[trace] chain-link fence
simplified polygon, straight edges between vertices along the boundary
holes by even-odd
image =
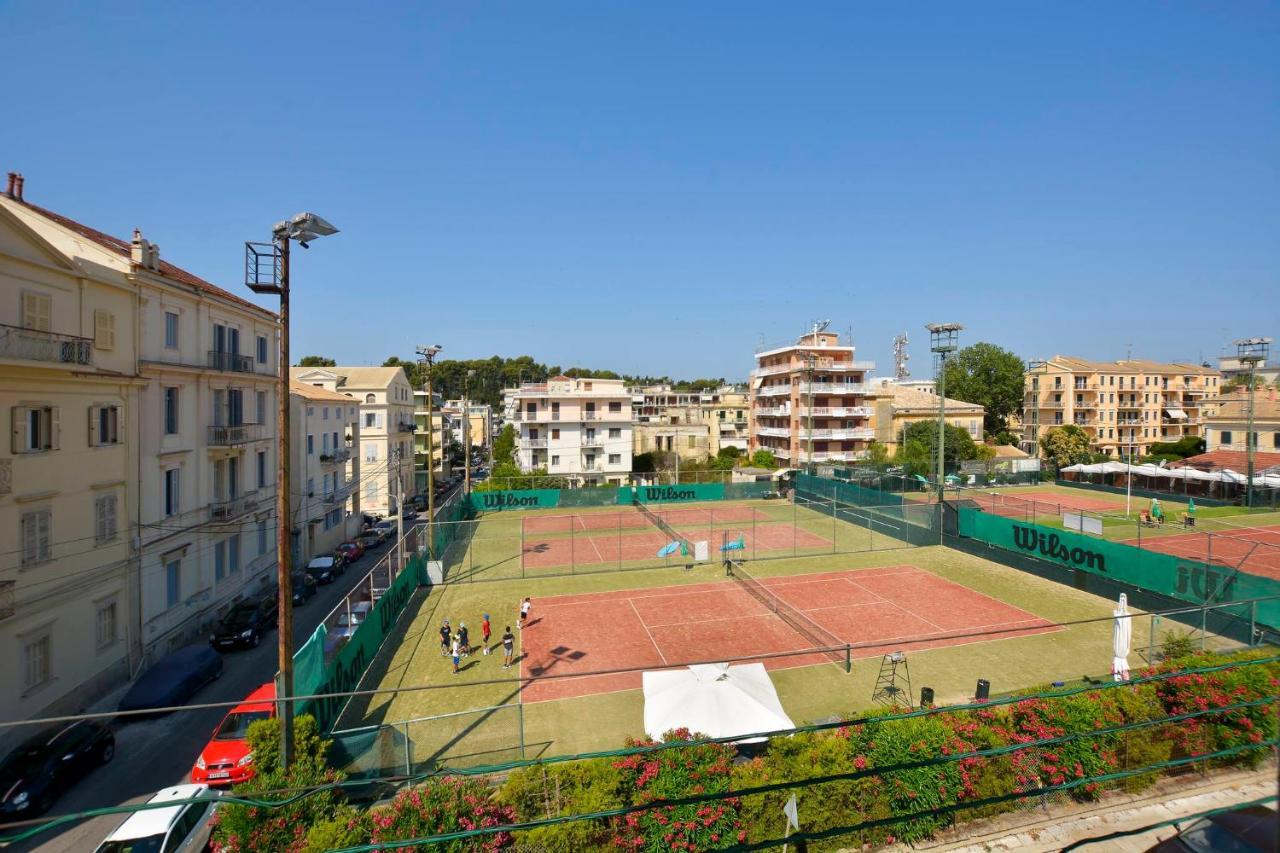
[[[331,762],[353,778],[372,778],[429,773],[445,768],[456,770],[521,760],[526,757],[523,707],[519,702],[332,732]]]

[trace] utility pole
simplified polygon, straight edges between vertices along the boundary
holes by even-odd
[[[276,422],[278,450],[275,512],[277,532],[278,657],[277,704],[281,727],[281,767],[288,767],[293,761],[293,703],[292,601],[289,497],[290,493],[290,398],[289,390],[290,352],[289,324],[290,320],[290,243],[295,240],[305,249],[312,240],[337,233],[338,229],[320,217],[310,213],[300,213],[273,226],[271,243],[246,242],[246,286],[256,293],[279,296],[278,402]]]
[[[946,360],[958,347],[958,332],[964,329],[959,323],[944,323],[926,325],[931,337],[931,351],[935,354],[937,361],[937,372],[936,383],[939,400],[937,454],[936,464],[937,472],[937,496],[939,504],[943,503],[945,487],[945,374]]]
[[[1249,367],[1247,393],[1246,460],[1247,464],[1245,491],[1245,506],[1250,509],[1253,505],[1253,485],[1255,466],[1256,444],[1254,437],[1256,367],[1261,363],[1265,363],[1272,340],[1269,336],[1236,340],[1238,362]]]
[[[434,481],[434,428],[432,372],[435,357],[443,348],[438,345],[416,347],[421,362],[425,364],[425,387],[427,400],[426,415],[426,426],[427,512],[428,516],[427,527],[428,560],[435,560],[434,548],[435,542],[434,536],[435,494]]]
[[[471,488],[471,450],[469,434],[470,411],[469,400],[469,383],[476,371],[468,370],[465,375],[464,382],[463,413],[463,434],[464,466],[464,498],[469,499]]]

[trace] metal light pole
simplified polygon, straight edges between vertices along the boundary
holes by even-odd
[[[945,370],[947,357],[958,348],[958,333],[964,327],[957,323],[944,323],[940,324],[927,324],[926,328],[930,331],[931,350],[937,357],[937,373],[936,382],[939,401],[937,455],[937,496],[940,504],[944,499],[945,479],[944,447],[945,443]]]
[[[418,346],[416,351],[425,365],[425,385],[427,400],[426,446],[427,492],[427,543],[429,560],[434,560],[434,513],[434,449],[433,444],[434,426],[432,376],[432,370],[435,356],[443,349],[440,345]]]
[[[469,499],[471,488],[471,471],[469,425],[470,420],[469,397],[469,383],[476,371],[467,369],[464,379],[463,414],[463,423],[464,475],[464,498]]]
[[[281,766],[286,768],[293,760],[292,702],[293,680],[291,560],[289,511],[290,477],[290,399],[289,390],[290,350],[289,327],[290,243],[295,240],[305,249],[313,239],[337,233],[338,229],[314,214],[304,212],[274,225],[272,243],[246,243],[246,285],[256,293],[277,295],[280,301],[279,326],[277,430],[278,454],[276,497],[278,616],[278,674],[277,700],[282,727]]]
[[[1254,439],[1255,399],[1256,368],[1260,363],[1264,363],[1269,353],[1269,347],[1273,340],[1269,337],[1259,337],[1239,340],[1235,342],[1237,349],[1237,360],[1242,364],[1247,364],[1249,368],[1247,393],[1248,397],[1247,409],[1246,446],[1247,477],[1245,495],[1245,504],[1247,508],[1253,506],[1253,484],[1255,465],[1256,443]]]

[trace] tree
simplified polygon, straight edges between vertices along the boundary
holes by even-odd
[[[1221,390],[1222,394],[1232,393],[1236,391],[1247,392],[1250,384],[1249,377],[1244,375],[1234,377],[1223,383]],[[1254,375],[1253,380],[1253,386],[1255,390],[1267,388],[1266,378]],[[1279,376],[1277,381],[1280,381]]]
[[[1079,463],[1088,461],[1091,454],[1089,447],[1089,435],[1084,429],[1073,424],[1066,424],[1049,428],[1039,441],[1043,457],[1060,468]]]
[[[1019,442],[1018,436],[1014,433],[1006,429],[995,434],[994,439],[994,444],[999,445],[1016,446]]]
[[[1024,393],[1024,363],[1018,356],[993,344],[980,342],[961,350],[947,362],[945,372],[946,395],[950,398],[984,406],[984,431],[992,435],[1006,430],[1009,416],[1020,410]]]
[[[329,367],[336,366],[336,361],[319,355],[309,355],[301,358],[297,366],[304,367]]]
[[[513,424],[505,424],[494,442],[493,449],[493,457],[495,465],[501,463],[514,464],[515,440],[516,432]]]
[[[866,462],[873,467],[879,468],[883,468],[888,462],[890,454],[885,444],[877,441],[872,441],[868,446],[867,451]]]
[[[778,467],[776,459],[772,451],[761,449],[752,454],[750,461],[752,467],[771,469]]]
[[[977,447],[967,430],[947,423],[945,430],[944,461],[950,463],[977,458]],[[907,426],[903,432],[903,445],[916,444],[924,451],[928,459],[934,460],[933,465],[936,466],[937,439],[937,424],[930,421],[918,421]]]

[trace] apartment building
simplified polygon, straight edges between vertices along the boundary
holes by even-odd
[[[446,450],[453,431],[452,417],[443,410],[443,398],[438,394],[434,394],[431,410],[431,435],[433,467],[433,478],[439,480],[452,474],[452,468]],[[427,395],[425,390],[420,389],[413,391],[414,403],[414,459],[416,492],[424,495],[427,490],[426,458],[428,437],[427,430]]]
[[[361,524],[360,491],[355,487],[361,480],[361,457],[352,450],[360,446],[360,405],[353,397],[294,380],[290,392],[291,430],[290,442],[291,474],[290,499],[291,553],[294,566],[303,566],[313,557],[330,553],[342,542],[358,534]]]
[[[1256,381],[1266,385],[1277,386],[1280,382],[1280,364],[1270,364],[1265,360],[1255,365],[1244,363],[1236,356],[1219,356],[1218,361],[1218,366],[1224,384],[1233,380],[1244,380],[1252,374]]]
[[[450,416],[451,430],[450,436],[452,441],[456,441],[460,446],[464,445],[464,434],[472,447],[486,449],[491,446],[493,435],[493,414],[491,406],[472,401],[450,400],[444,403],[443,409]],[[459,466],[465,460],[459,459]],[[467,412],[464,419],[464,408]]]
[[[135,230],[131,241],[119,239],[24,200],[22,182],[12,179],[0,202],[0,284],[0,358],[5,378],[0,395],[12,437],[0,459],[0,525],[18,546],[0,560],[0,650],[9,689],[0,692],[0,716],[15,718],[76,710],[154,658],[201,635],[226,606],[272,581],[275,560],[272,530],[276,445],[272,424],[277,332],[275,315],[162,259],[159,247]]]
[[[1037,454],[1039,438],[1052,427],[1071,423],[1087,431],[1094,451],[1113,456],[1145,455],[1154,442],[1175,442],[1185,436],[1203,435],[1202,405],[1206,397],[1218,394],[1221,380],[1218,370],[1203,365],[1135,360],[1097,362],[1066,356],[1056,356],[1044,361],[1032,362],[1025,375],[1022,449]]]
[[[874,413],[870,387],[864,383],[869,372],[875,368],[873,362],[855,361],[855,347],[840,344],[838,334],[818,328],[802,336],[793,344],[766,349],[756,353],[757,367],[751,372],[750,451],[769,450],[781,464],[795,466],[813,463],[849,462],[863,457],[875,434],[871,424]]]
[[[703,392],[675,391],[668,384],[631,388],[633,408],[636,421],[633,432],[635,453],[661,452],[678,453],[683,459],[700,459],[717,455],[722,447],[733,446],[746,453],[749,442],[749,404],[745,390],[731,386]]]
[[[363,511],[386,515],[399,511],[395,498],[402,492],[406,498],[417,493],[414,475],[414,392],[402,367],[340,367],[293,367],[290,374],[294,380],[353,397],[360,405],[360,447],[351,449],[359,454],[362,471],[359,481],[360,503]]]
[[[516,461],[524,471],[545,467],[549,474],[566,477],[576,483],[609,483],[621,485],[627,482],[632,460],[632,398],[621,380],[579,379],[556,375],[544,383],[528,383],[503,392],[510,401],[511,423],[517,427]]]
[[[874,417],[872,422],[876,441],[884,445],[890,454],[895,453],[900,447],[905,429],[913,423],[926,422],[936,425],[939,408],[939,399],[935,391],[922,390],[918,386],[880,378],[872,383]],[[964,429],[977,444],[983,441],[983,422],[985,411],[983,406],[948,398],[943,405],[945,421],[948,425]]]
[[[1222,451],[1234,451],[1245,452],[1251,443],[1255,451],[1268,454],[1280,454],[1280,394],[1273,388],[1256,390],[1254,397],[1253,428],[1250,433],[1248,412],[1249,404],[1247,392],[1242,388],[1226,395],[1205,399],[1203,409],[1204,434],[1207,452]]]

